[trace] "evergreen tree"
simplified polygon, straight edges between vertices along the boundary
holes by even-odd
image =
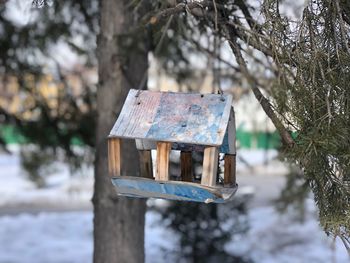
[[[222,204],[203,204],[192,202],[185,203],[181,202],[170,202],[162,212],[164,222],[169,222],[168,226],[176,233],[179,234],[179,249],[172,252],[178,257],[179,262],[224,262],[249,263],[253,261],[248,257],[233,255],[229,253],[225,250],[225,246],[235,235],[244,234],[249,228],[246,216],[246,201],[243,197],[224,205]]]
[[[259,4],[255,1],[227,0],[218,1],[181,2],[168,8],[155,12],[150,22],[157,23],[175,15],[179,21],[185,19],[187,25],[191,25],[199,30],[200,34],[215,36],[232,51],[235,61],[226,63],[244,79],[281,136],[283,144],[282,152],[284,156],[302,168],[304,178],[313,191],[316,203],[319,209],[320,222],[326,232],[340,238],[348,248],[350,235],[350,191],[349,187],[350,161],[349,119],[350,115],[350,90],[347,85],[349,81],[350,51],[349,53],[350,6],[348,1],[342,0],[331,1],[323,0],[311,1],[304,7],[300,18],[291,18],[286,12],[282,13],[284,1],[274,0],[266,0]],[[205,43],[198,43],[202,46],[197,49],[206,49]],[[222,61],[227,58],[218,55],[217,59]]]
[[[30,9],[29,5],[27,14],[28,18],[26,23],[18,18],[14,21],[11,17],[10,4],[13,9],[24,8],[16,5],[25,4],[25,1],[10,1],[0,6],[0,44],[1,48],[0,57],[0,70],[2,91],[15,77],[15,83],[18,87],[18,91],[15,95],[19,102],[20,107],[16,110],[10,110],[9,104],[0,104],[1,125],[9,124],[14,125],[19,133],[33,143],[39,146],[39,150],[45,150],[45,148],[59,148],[64,149],[67,159],[79,164],[77,157],[72,148],[72,141],[76,140],[87,146],[94,147],[94,130],[89,128],[95,125],[95,104],[96,88],[82,79],[79,72],[75,73],[66,69],[62,68],[62,62],[57,61],[53,48],[57,44],[61,44],[77,54],[82,59],[86,61],[85,66],[89,68],[96,66],[95,46],[98,27],[97,14],[98,10],[97,1],[53,1],[45,5],[43,1],[36,1]],[[44,81],[48,76],[52,76],[52,82],[59,90],[55,99],[57,107],[51,107],[48,99],[42,95],[39,84]],[[74,95],[73,89],[68,80],[69,74],[74,74],[81,78],[82,87],[80,95]],[[4,134],[0,132],[0,141],[4,142]]]

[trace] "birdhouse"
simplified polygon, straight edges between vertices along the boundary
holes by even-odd
[[[121,112],[108,137],[108,149],[109,171],[112,182],[116,189],[118,195],[149,198],[149,197],[175,200],[222,203],[231,200],[237,189],[235,177],[236,158],[235,137],[235,121],[231,95],[203,94],[194,94],[130,90]],[[136,141],[136,146],[140,153],[140,176],[123,176],[123,170],[121,146],[123,139],[132,139]],[[180,151],[180,160],[181,172],[175,179],[170,178],[169,167],[170,154],[172,150]],[[192,155],[195,151],[204,153],[201,178],[194,178],[193,171]],[[223,161],[223,174],[219,174],[219,155]],[[155,164],[153,165],[151,150],[156,150]]]

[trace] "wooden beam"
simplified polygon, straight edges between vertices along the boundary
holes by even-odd
[[[184,151],[187,152],[192,151],[203,152],[205,147],[204,145],[193,144],[175,143],[173,141],[172,146],[172,150]],[[136,139],[135,142],[136,142],[136,146],[138,150],[156,150],[157,146],[155,141],[153,141],[145,139]]]
[[[181,175],[182,181],[191,182],[193,182],[193,177],[192,158],[192,152],[187,152],[181,151],[180,158],[181,171]]]
[[[202,175],[201,184],[207,186],[215,186],[216,184],[217,173],[218,167],[218,148],[216,147],[206,147],[204,151],[203,167],[203,171]]]
[[[227,186],[231,186],[236,184],[236,155],[226,154],[225,153],[224,162],[224,185]]]
[[[109,175],[113,177],[114,176],[120,176],[121,174],[121,138],[112,137],[108,139],[108,161]]]
[[[169,142],[157,142],[157,164],[156,175],[155,179],[157,180],[164,181],[169,181],[169,160],[171,148],[171,143]]]
[[[139,151],[140,167],[140,173],[141,177],[153,179],[153,170],[152,161],[151,150],[142,150],[144,151]]]

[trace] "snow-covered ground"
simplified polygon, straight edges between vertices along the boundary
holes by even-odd
[[[83,205],[85,206],[89,204],[92,196],[93,180],[93,168],[91,167],[84,168],[84,170],[71,176],[67,165],[58,162],[58,163],[53,164],[53,172],[45,177],[46,183],[46,187],[38,189],[34,182],[30,181],[20,165],[20,158],[18,152],[18,148],[12,147],[13,154],[9,155],[4,154],[0,154],[0,192],[1,196],[0,201],[0,208],[3,206],[37,206],[49,206],[54,207],[67,206],[67,205],[76,207]]]
[[[0,153],[0,263],[18,263],[91,262],[92,254],[92,215],[90,203],[93,182],[91,169],[87,169],[83,175],[70,176],[68,168],[64,165],[58,163],[58,169],[48,177],[47,187],[38,190],[33,183],[28,180],[25,174],[20,168],[18,154],[9,156]],[[248,216],[251,229],[243,236],[234,236],[234,240],[227,244],[226,249],[228,253],[240,254],[249,256],[257,263],[296,263],[313,262],[317,263],[330,262],[344,263],[350,261],[342,244],[338,240],[334,243],[321,230],[317,221],[317,213],[312,200],[308,200],[307,205],[306,220],[302,223],[296,221],[293,213],[289,212],[283,215],[276,212],[270,202],[274,198],[276,198],[284,182],[282,174],[287,172],[286,167],[276,160],[271,160],[276,156],[276,152],[270,151],[266,154],[260,151],[240,151],[240,155],[249,163],[251,167],[246,166],[242,161],[238,161],[238,181],[240,185],[240,194],[254,193],[255,197]],[[161,223],[160,215],[153,211],[149,211],[146,216],[146,261],[151,263],[164,262],[176,262],[168,257],[166,251],[173,250],[177,248],[177,240],[172,232]],[[72,205],[76,211],[70,212],[51,212],[55,207],[68,208],[56,210],[71,210]],[[264,165],[265,160],[270,160],[269,165]],[[12,213],[7,212],[9,207],[13,208]]]
[[[313,200],[308,200],[305,222],[298,222],[295,217],[295,213],[290,211],[283,215],[279,214],[272,206],[252,209],[249,213],[249,221],[251,225],[251,229],[243,236],[238,237],[227,246],[227,250],[236,252],[236,254],[247,255],[251,255],[254,262],[265,263],[339,263],[350,262],[350,259],[342,243],[338,240],[335,241],[327,236],[320,228],[317,218],[317,214]]]
[[[54,207],[58,208],[62,206],[78,207],[84,205],[84,207],[89,206],[92,195],[93,181],[93,167],[85,167],[84,170],[71,176],[67,165],[60,163],[54,164],[53,173],[49,174],[45,177],[46,183],[46,187],[38,189],[35,184],[29,180],[25,172],[21,169],[18,148],[12,147],[13,155],[0,154],[0,208],[4,206],[9,207],[17,206]],[[276,195],[283,184],[284,180],[280,175],[286,173],[286,167],[280,162],[273,159],[277,156],[277,152],[273,150],[266,151],[258,150],[253,151],[245,150],[240,150],[237,161],[238,179],[240,186],[239,193],[256,192],[263,191],[262,195]],[[264,165],[264,161],[269,161],[269,165]],[[278,183],[278,187],[274,186]],[[260,195],[260,202],[262,200]],[[259,180],[263,178],[263,181]]]
[[[15,216],[0,216],[0,262],[7,263],[69,263],[92,262],[92,214],[89,210],[84,212],[42,213],[36,215],[22,214]],[[226,246],[227,252],[249,256],[257,263],[329,263],[333,262],[344,263],[350,261],[341,243],[336,242],[333,247],[331,242],[320,229],[315,218],[314,208],[310,205],[307,215],[307,220],[303,223],[298,223],[292,220],[290,215],[281,216],[274,211],[272,207],[263,207],[254,209],[249,213],[250,229],[246,235],[238,237]],[[146,233],[145,237],[146,261],[150,263],[175,262],[169,258],[167,251],[176,250],[176,239],[173,234],[160,223],[160,216],[155,212],[148,212],[146,218]]]

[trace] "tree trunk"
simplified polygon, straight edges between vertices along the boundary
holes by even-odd
[[[142,13],[146,11],[144,6],[134,9],[128,1],[100,0],[100,32],[98,40],[97,54],[99,66],[99,82],[97,96],[97,115],[95,174],[95,181],[93,201],[94,207],[94,263],[125,263],[144,262],[144,241],[145,201],[141,199],[131,199],[117,196],[112,186],[108,175],[107,152],[107,137],[121,109],[130,88],[137,88],[148,66],[146,34],[141,25],[140,20]],[[123,142],[122,149],[123,175],[138,176],[139,168],[137,164],[138,156],[134,142]]]

